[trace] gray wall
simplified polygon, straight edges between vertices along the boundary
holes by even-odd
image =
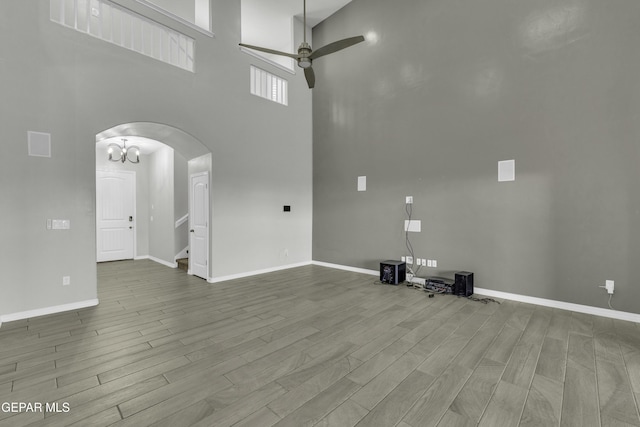
[[[314,29],[315,48],[346,36],[375,33],[378,38],[314,62],[317,80],[314,92],[314,213],[313,260],[378,270],[380,260],[406,255],[403,228],[405,196],[414,196],[414,218],[422,220],[422,233],[411,233],[416,257],[438,260],[438,268],[422,269],[423,274],[452,276],[457,269],[474,271],[477,287],[598,307],[607,307],[607,293],[598,287],[607,279],[615,280],[614,308],[640,314],[640,289],[635,268],[640,257],[640,83],[640,33],[637,29],[640,3],[629,0],[615,1],[615,7],[595,0],[527,1],[490,0],[482,2],[356,0]],[[498,160],[516,160],[516,182],[497,183]],[[368,192],[356,192],[356,176],[368,176]]]
[[[0,315],[15,313],[94,299],[97,295],[95,252],[95,134],[120,124],[145,121],[165,124],[187,131],[212,151],[212,204],[216,205],[212,227],[231,231],[218,233],[212,253],[213,274],[220,277],[283,265],[277,253],[287,244],[290,263],[311,260],[311,94],[300,74],[282,76],[290,80],[288,108],[249,95],[249,65],[258,60],[239,51],[240,2],[212,1],[214,39],[183,26],[131,0],[118,0],[122,5],[192,36],[196,41],[196,73],[190,73],[58,25],[49,21],[49,1],[1,0],[0,5],[0,34],[5,42],[0,53],[0,141],[4,155],[11,159],[0,168],[0,208],[1,282]],[[29,130],[52,133],[52,159],[27,157],[26,136]],[[280,224],[283,199],[293,203],[306,215],[294,223]],[[65,232],[46,231],[46,218],[71,219],[72,229]],[[71,275],[71,286],[61,286],[64,275]],[[265,64],[257,64],[272,72],[281,73]]]
[[[149,215],[149,255],[153,257],[168,263],[173,263],[175,258],[175,243],[174,190],[174,149],[165,145],[155,151],[150,155],[149,180],[149,202],[150,206]]]
[[[176,222],[188,213],[188,162],[184,157],[174,150],[174,217]],[[176,255],[189,245],[189,234],[188,220],[174,230],[174,255]]]

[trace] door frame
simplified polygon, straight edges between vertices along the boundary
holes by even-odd
[[[98,248],[99,248],[98,241],[98,235],[100,231],[98,224],[98,208],[97,204],[99,195],[98,194],[97,176],[99,172],[110,174],[124,174],[133,176],[133,186],[132,190],[133,200],[133,217],[134,219],[132,223],[133,227],[133,251],[131,259],[135,260],[137,255],[137,191],[136,193],[137,185],[137,178],[136,171],[109,169],[96,169],[96,201],[95,214],[96,226],[95,224],[96,232],[96,262],[102,262],[97,260]]]
[[[203,171],[190,174],[188,179],[189,185],[188,192],[188,198],[189,226],[189,230],[192,230],[192,221],[194,217],[193,206],[194,199],[193,190],[193,179],[202,176],[206,177],[207,186],[206,217],[206,228],[205,232],[206,240],[205,248],[206,270],[206,277],[201,277],[209,282],[211,275],[210,250],[211,238],[210,240],[211,224],[211,190],[210,175],[208,171]],[[188,274],[193,275],[192,268],[192,256],[193,252],[192,243],[192,237],[190,231],[189,239],[189,263]]]

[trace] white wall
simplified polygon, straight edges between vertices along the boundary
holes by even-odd
[[[0,5],[0,35],[5,42],[0,53],[0,140],[5,158],[12,158],[0,168],[0,219],[0,267],[3,272],[0,303],[0,316],[90,300],[97,297],[95,253],[95,134],[119,124],[141,121],[167,124],[190,133],[212,151],[213,258],[213,276],[227,276],[311,260],[311,95],[301,74],[281,76],[290,80],[288,108],[249,95],[249,65],[258,60],[239,51],[240,27],[240,2],[212,1],[214,39],[179,24],[131,0],[119,0],[122,5],[181,31],[196,39],[196,74],[184,71],[50,22],[48,1],[1,0]],[[27,157],[26,136],[29,130],[52,133],[52,159]],[[73,228],[65,232],[46,231],[46,218],[69,218]],[[294,215],[282,216],[282,204],[292,204]],[[71,286],[61,286],[64,275],[71,276]],[[271,72],[282,74],[268,64],[257,64]],[[287,260],[280,257],[284,247],[290,251]]]

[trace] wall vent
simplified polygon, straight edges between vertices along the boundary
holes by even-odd
[[[47,133],[28,131],[28,155],[38,157],[44,157],[51,158],[51,135]]]

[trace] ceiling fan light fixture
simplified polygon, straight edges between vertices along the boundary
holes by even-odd
[[[300,58],[298,61],[298,63],[299,67],[303,68],[303,69],[311,67],[312,63],[312,61],[308,58]]]
[[[305,29],[302,43],[298,49],[297,54],[288,53],[275,50],[268,48],[240,43],[240,46],[267,53],[289,57],[297,60],[298,66],[304,70],[304,75],[310,89],[315,86],[315,75],[313,71],[312,64],[313,60],[332,53],[342,50],[365,40],[364,36],[359,36],[342,39],[324,46],[314,51],[306,40],[306,0],[303,0],[303,26]]]

